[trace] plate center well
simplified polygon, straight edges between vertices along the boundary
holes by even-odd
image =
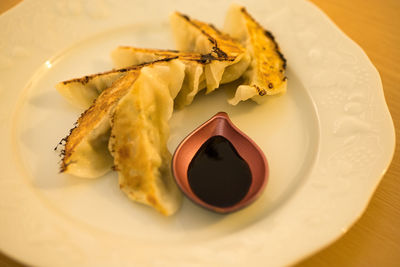
[[[113,172],[94,180],[89,180],[58,173],[59,156],[52,150],[60,139],[66,135],[83,110],[75,108],[59,95],[54,86],[59,81],[107,70],[112,68],[110,52],[119,45],[128,45],[155,48],[172,48],[167,24],[163,25],[136,25],[122,28],[90,38],[61,53],[58,57],[48,61],[32,78],[21,99],[22,107],[16,119],[18,145],[17,150],[26,173],[27,182],[49,208],[70,220],[105,232],[132,237],[139,239],[164,242],[206,239],[241,229],[261,219],[266,220],[276,207],[284,203],[307,176],[312,167],[318,149],[319,127],[317,117],[312,100],[296,75],[289,67],[288,74],[288,91],[285,95],[269,97],[268,101],[261,106],[250,101],[234,106],[227,104],[226,99],[232,90],[232,86],[224,86],[209,95],[199,94],[192,105],[183,110],[174,112],[170,122],[171,134],[168,146],[172,153],[181,140],[190,132],[217,112],[224,111],[228,113],[234,123],[254,140],[263,150],[269,162],[270,170],[269,182],[262,197],[249,207],[236,213],[224,216],[207,211],[186,200],[178,214],[168,218],[164,217],[146,206],[131,202],[119,189],[117,175]]]

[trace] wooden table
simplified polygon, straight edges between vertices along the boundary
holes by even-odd
[[[393,161],[372,199],[366,211],[359,221],[339,240],[311,257],[299,263],[296,267],[313,266],[317,267],[332,266],[400,266],[400,145],[397,144]],[[397,140],[400,140],[400,27],[400,0],[311,0],[317,5],[349,36],[363,48],[379,71],[382,79],[385,95],[396,129]],[[0,266],[8,266],[13,267],[22,265],[0,253]],[[0,0],[0,14],[17,3],[21,0]]]

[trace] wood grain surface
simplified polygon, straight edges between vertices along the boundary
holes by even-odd
[[[354,267],[375,266],[394,267],[400,265],[400,146],[397,143],[392,163],[375,193],[366,211],[357,223],[341,238],[321,251],[298,263],[295,267],[356,266]],[[318,6],[349,36],[362,47],[377,68],[381,76],[385,95],[396,129],[396,137],[399,141],[400,127],[400,0],[311,0]],[[0,266],[7,266],[11,267],[24,266],[0,253]],[[0,14],[16,4],[21,0],[0,0]]]

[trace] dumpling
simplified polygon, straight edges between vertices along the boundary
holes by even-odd
[[[204,59],[209,59],[209,63],[205,65],[205,75],[207,86],[207,94],[219,87],[220,83],[227,83],[238,79],[244,72],[247,68],[250,62],[250,56],[246,51],[242,45],[228,35],[222,33],[212,25],[196,20],[192,19],[185,15],[175,12],[170,17],[170,21],[174,37],[178,50],[185,52],[196,52],[202,54]]]
[[[256,22],[249,14],[244,7],[237,5],[232,5],[229,10],[225,22],[224,31],[234,38],[240,41],[241,44],[245,45],[251,56],[252,60],[248,70],[243,74],[244,84],[238,87],[234,97],[227,102],[235,106],[239,101],[244,101],[250,98],[258,103],[260,103],[266,99],[265,95],[272,95],[286,92],[287,83],[287,79],[285,75],[286,61],[279,49],[279,47],[271,33],[263,29],[261,25]]]
[[[185,65],[179,60],[161,61],[150,65],[136,71],[130,71],[102,92],[91,107],[81,115],[76,126],[65,140],[64,155],[61,165],[61,171],[80,177],[93,178],[105,174],[113,165],[118,172],[121,189],[133,200],[152,206],[165,215],[171,215],[179,208],[182,196],[173,179],[170,168],[171,155],[168,150],[167,143],[169,133],[168,120],[171,116],[173,108],[173,100],[177,95],[182,85],[184,78]]]
[[[172,114],[173,108],[173,101],[183,82],[185,65],[180,61],[175,59],[168,66],[156,65],[143,68],[139,77],[129,92],[119,102],[115,109],[112,121],[112,129],[109,147],[114,157],[114,168],[118,173],[121,190],[132,200],[151,206],[166,216],[176,212],[180,206],[182,195],[173,178],[171,171],[171,155],[167,147],[169,132],[168,121]]]
[[[206,87],[206,83],[204,75],[204,67],[201,63],[194,61],[183,61],[185,64],[185,76],[181,90],[175,99],[174,104],[177,109],[181,109],[186,106],[190,105],[193,101],[198,92],[202,90]]]
[[[120,46],[114,50],[111,54],[112,59],[115,67],[119,68],[123,68],[138,64],[146,60],[150,61],[165,58],[179,58],[185,65],[185,78],[181,89],[174,102],[176,108],[180,109],[192,103],[193,99],[199,91],[205,88],[206,84],[204,74],[204,68],[205,64],[209,63],[209,60],[205,60],[201,53],[181,52],[172,50],[150,49],[138,48],[134,47]]]
[[[139,75],[140,70],[137,70],[129,72],[118,80],[110,87],[102,92],[89,109],[84,112],[78,120],[75,128],[72,129],[68,137],[65,139],[64,150],[62,151],[63,157],[61,164],[61,172],[68,173],[76,176],[88,178],[93,178],[101,176],[110,170],[113,164],[113,159],[108,150],[108,143],[110,135],[110,116],[115,106],[121,98],[124,95],[129,91]]]
[[[161,57],[156,60],[148,62],[141,62],[140,65],[130,66],[126,68],[121,68],[101,73],[94,74],[61,82],[56,85],[56,88],[61,95],[66,98],[69,102],[78,107],[85,109],[89,108],[93,103],[95,99],[99,96],[101,92],[112,85],[114,81],[132,71],[135,72],[144,66],[147,66],[154,63],[154,62],[168,60],[168,58]]]
[[[76,176],[88,178],[94,178],[103,175],[110,170],[113,164],[113,160],[107,148],[110,135],[110,117],[116,105],[120,100],[132,87],[142,70],[138,69],[134,71],[130,71],[125,75],[119,79],[110,87],[104,90],[89,109],[84,112],[78,120],[75,128],[72,129],[69,136],[65,140],[64,148],[62,152],[63,156],[61,164],[61,172],[68,173]],[[175,91],[170,91],[174,97],[178,94],[182,83],[183,75],[178,74],[184,71],[184,67],[182,63],[172,61],[170,62],[159,61],[146,67],[151,69],[154,65],[158,68],[167,68],[176,71],[177,77],[173,80],[169,77],[165,77],[165,80],[177,81],[169,86]]]
[[[94,100],[96,99],[103,90],[111,86],[114,81],[126,74],[126,70],[120,71],[116,71],[111,71],[82,77],[61,82],[56,85],[56,88],[60,94],[68,100],[72,104],[78,107],[86,109],[92,105]]]

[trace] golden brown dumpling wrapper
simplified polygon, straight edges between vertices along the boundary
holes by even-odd
[[[154,63],[161,61],[167,61],[171,59],[167,56],[165,57],[160,57],[155,60],[148,62],[141,62],[134,66],[119,68],[112,70],[100,73],[92,74],[81,77],[68,80],[61,82],[56,85],[58,92],[72,104],[80,108],[86,109],[90,107],[93,103],[96,98],[101,94],[101,92],[108,88],[117,80],[131,71],[135,72],[144,66],[148,66]]]
[[[68,137],[63,140],[64,149],[62,150],[63,158],[61,164],[61,172],[70,174],[81,177],[89,178],[93,178],[101,176],[108,172],[111,168],[113,164],[113,160],[111,155],[108,150],[108,143],[110,135],[110,117],[118,101],[129,91],[139,75],[140,70],[136,70],[128,73],[115,82],[108,89],[104,90],[88,110],[83,113],[78,120],[75,128],[72,129]]]
[[[206,85],[204,73],[204,67],[208,62],[200,53],[185,52],[181,52],[173,50],[151,49],[133,47],[123,46],[118,46],[111,54],[112,59],[115,67],[119,68],[123,68],[142,63],[146,61],[152,61],[164,58],[177,58],[185,64],[185,78],[182,87],[175,100],[175,107],[179,109],[191,104],[194,98],[198,92],[205,88]]]
[[[113,115],[111,137],[109,146],[114,158],[115,169],[118,173],[121,190],[131,199],[137,202],[149,205],[165,215],[171,215],[179,209],[182,196],[173,178],[171,170],[171,155],[167,147],[169,132],[168,121],[172,114],[173,108],[173,101],[183,82],[185,65],[178,60],[174,60],[167,66],[155,65],[143,68],[139,77],[129,92],[119,102]]]
[[[178,12],[174,12],[170,17],[170,22],[177,49],[184,52],[196,52],[202,54],[204,59],[210,58],[210,62],[205,67],[205,75],[207,86],[207,94],[218,88],[221,83],[227,83],[238,79],[244,72],[247,68],[250,62],[250,57],[245,48],[238,42],[228,35],[221,32],[212,25],[191,18]]]
[[[267,95],[273,95],[286,92],[287,80],[285,75],[286,61],[279,48],[272,34],[268,31],[264,30],[262,26],[253,19],[243,6],[236,5],[232,5],[229,10],[225,22],[224,31],[242,43],[250,53],[252,59],[249,68],[244,74],[244,84],[238,87],[234,97],[228,101],[231,104],[235,105],[239,102],[251,99],[259,103],[265,100]]]

